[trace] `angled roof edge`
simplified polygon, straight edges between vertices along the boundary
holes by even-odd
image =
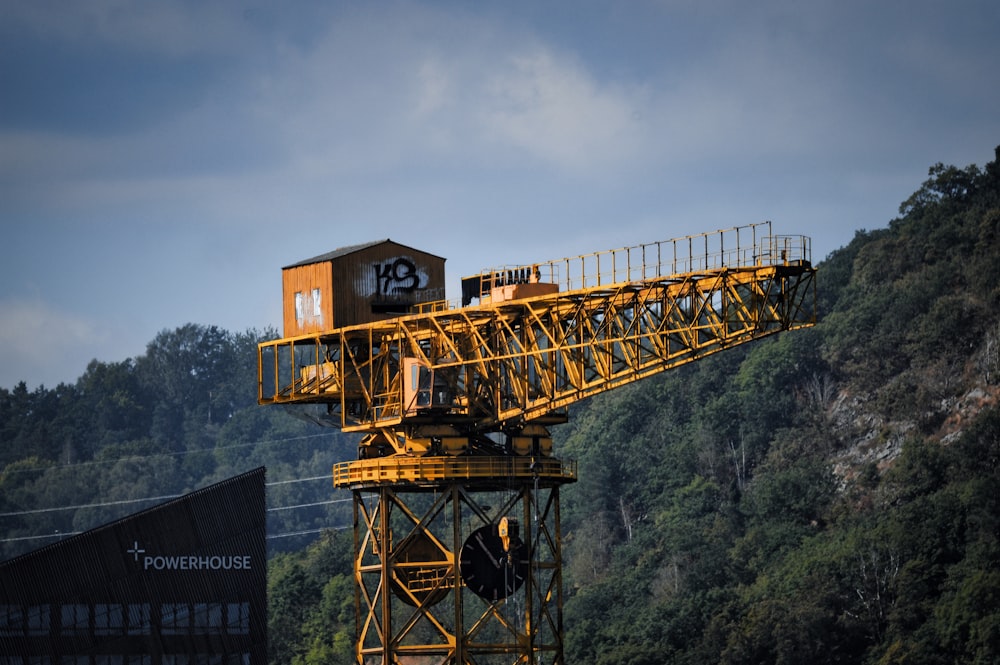
[[[355,245],[342,247],[326,253],[307,259],[296,262],[282,267],[282,270],[317,263],[328,261],[354,253],[368,248],[386,243],[393,243],[403,248],[445,260],[445,258],[436,255],[429,252],[398,243],[388,238]]]
[[[154,505],[112,520],[85,530],[0,562],[0,569],[21,565],[21,562],[30,560],[43,556],[49,551],[53,550],[57,551],[79,542],[83,542],[99,533],[112,531],[128,523],[140,520],[148,514],[155,513],[212,493],[225,486],[244,482],[254,476],[260,476],[262,482],[266,476],[266,467],[261,466],[187,493],[167,498]]]

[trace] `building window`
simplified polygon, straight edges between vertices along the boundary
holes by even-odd
[[[200,653],[195,655],[192,665],[225,665],[224,656],[221,654]]]
[[[193,606],[192,621],[192,628],[193,632],[201,634],[206,633],[221,633],[223,625],[222,612],[223,607],[221,603],[198,603]]]
[[[321,298],[321,290],[317,288],[312,289],[313,313],[314,319],[318,322],[322,323]]]
[[[162,605],[161,610],[161,619],[163,632],[166,634],[181,634],[188,633],[191,625],[191,613],[190,606],[185,603],[167,603]],[[179,663],[175,665],[187,665]],[[168,665],[164,660],[164,665]]]
[[[94,665],[124,665],[124,656],[120,654],[111,654],[107,655],[103,654],[99,654],[94,656]]]
[[[21,662],[25,665],[51,665],[52,661],[50,657],[46,655],[33,655],[25,658]]]
[[[250,623],[249,616],[249,602],[233,603],[227,604],[227,632],[230,634],[249,634]]]
[[[0,606],[0,635],[7,636],[23,635],[24,629],[24,614],[23,607],[19,605],[4,604]]]
[[[220,603],[197,603],[192,605],[182,603],[176,604],[168,603],[161,606],[161,620],[164,634],[181,634],[185,633],[206,634],[221,634],[225,628],[233,632],[229,627],[233,619],[231,613],[228,617],[223,611],[228,607]],[[237,625],[241,625],[241,617],[237,614],[236,619]],[[247,620],[244,632],[248,632],[249,625]]]
[[[50,634],[50,606],[46,604],[29,606],[26,615],[26,622],[27,634],[35,636]]]
[[[114,654],[97,654],[94,658],[94,665],[152,665],[153,661],[153,657],[148,654],[131,653],[131,654]],[[67,662],[65,658],[63,660],[63,665],[89,665],[89,659],[85,656],[77,656],[77,658],[82,658],[82,660]]]
[[[68,604],[61,607],[61,625],[63,634],[89,634],[90,630],[89,619],[89,606],[84,604]]]
[[[320,288],[314,288],[307,292],[296,292],[294,296],[296,324],[301,327],[306,324],[318,324],[322,325],[322,315],[321,296],[322,292]]]
[[[214,632],[221,632],[223,627],[223,603],[210,603],[208,607],[208,627]]]
[[[193,631],[196,633],[221,633],[223,624],[222,619],[222,603],[199,603],[194,605],[193,622]]]
[[[150,603],[143,603],[141,604],[131,604],[127,605],[127,633],[131,635],[147,635],[151,634],[151,626]]]
[[[94,631],[95,635],[117,635],[124,633],[124,617],[123,606],[120,604],[96,604],[94,607]]]

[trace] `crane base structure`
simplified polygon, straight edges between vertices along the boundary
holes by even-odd
[[[357,459],[334,466],[333,484],[353,493],[357,636],[356,663],[488,665],[563,663],[562,558],[559,513],[559,487],[576,480],[576,465],[555,457],[549,428],[566,421],[570,404],[747,342],[816,324],[816,285],[807,236],[772,236],[770,222],[550,262],[493,269],[463,280],[463,307],[433,302],[402,316],[262,343],[258,350],[260,404],[306,404],[318,422],[361,434]]]
[[[534,469],[527,460],[493,457],[452,464],[455,460],[422,460],[430,463],[429,484],[370,483],[353,489],[355,524],[355,573],[358,628],[357,655],[358,663],[472,663],[481,664],[562,662],[562,549],[560,537],[559,485],[573,479],[576,470],[550,460]]]

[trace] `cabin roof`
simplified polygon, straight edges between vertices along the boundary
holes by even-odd
[[[301,266],[330,261],[376,246],[387,243],[392,243],[402,248],[428,255],[445,261],[445,259],[421,250],[396,243],[390,239],[385,239],[359,244],[342,247],[320,255],[284,266],[282,270]]]

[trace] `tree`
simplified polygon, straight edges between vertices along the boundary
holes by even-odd
[[[983,182],[985,175],[976,165],[970,165],[962,169],[938,162],[928,169],[929,179],[924,182],[921,188],[900,205],[899,211],[901,216],[917,215],[938,204],[945,203],[960,203],[976,190]]]
[[[218,394],[226,384],[225,376],[236,368],[230,335],[218,327],[187,324],[173,331],[162,331],[147,346],[145,355],[136,360],[136,368],[144,388],[158,396],[153,412],[152,437],[168,450],[181,450],[185,444],[186,434],[194,432],[212,424],[212,404]]]

